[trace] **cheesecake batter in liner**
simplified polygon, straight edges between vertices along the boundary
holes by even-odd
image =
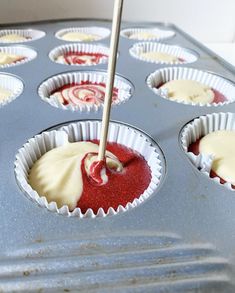
[[[20,60],[12,63],[4,64],[0,65],[0,69],[2,68],[6,68],[15,66],[27,63],[36,58],[37,57],[37,53],[34,49],[24,46],[2,46],[4,47],[0,47],[0,52],[2,52],[8,54],[18,55],[26,58],[22,59],[24,60]]]
[[[214,107],[225,105],[231,103],[235,101],[235,84],[228,80],[216,74],[201,70],[192,68],[180,67],[167,67],[157,70],[149,75],[146,82],[149,88],[156,94],[170,101],[175,102],[186,104],[194,106],[208,106],[206,107],[216,106]],[[211,88],[216,90],[225,96],[227,100],[223,102],[215,103],[205,103],[207,104],[175,100],[173,101],[168,98],[168,93],[166,89],[162,89],[158,87],[170,81],[175,80],[181,80],[179,79],[187,80],[191,80],[199,82]]]
[[[109,48],[105,46],[101,45],[94,45],[82,43],[72,43],[74,44],[69,44],[60,46],[53,49],[49,54],[49,58],[54,62],[65,65],[74,66],[94,66],[100,64],[107,63],[108,61],[108,57],[102,57],[98,63],[90,64],[69,64],[63,63],[57,60],[56,60],[59,56],[72,52],[92,53],[100,53],[108,56],[109,54]]]
[[[135,44],[130,48],[129,52],[131,56],[137,59],[142,61],[147,62],[158,64],[169,64],[171,65],[191,63],[195,62],[198,58],[198,54],[196,52],[179,46],[153,42],[141,42]],[[173,62],[169,62],[152,60],[151,58],[145,58],[139,54],[145,53],[149,53],[147,52],[155,52],[164,53],[175,56],[178,58],[182,59],[184,61]]]
[[[157,28],[126,28],[128,29],[123,29],[120,34],[121,36],[129,39],[134,41],[135,40],[142,41],[147,40],[140,37],[131,39],[131,35],[136,34],[142,33],[153,34],[157,34],[155,35],[157,36],[148,38],[147,41],[156,41],[163,40],[171,38],[175,36],[175,32],[171,30],[164,30]]]
[[[83,33],[89,35],[93,35],[99,37],[96,39],[89,42],[91,42],[98,41],[102,39],[107,38],[110,34],[110,30],[106,28],[102,27],[91,26],[89,27],[73,27],[60,30],[56,32],[55,37],[59,39],[68,42],[72,42],[68,40],[64,40],[63,37],[65,34],[70,33],[78,32],[79,33]],[[79,42],[84,42],[82,41],[76,41]],[[74,40],[72,41],[73,43],[74,41]]]
[[[23,93],[24,85],[22,81],[17,77],[13,75],[2,73],[0,73],[0,88],[2,88],[11,91],[12,94],[6,99],[1,102],[0,103],[0,108],[11,102]]]
[[[195,142],[199,139],[203,137],[212,132],[220,130],[230,130],[235,131],[235,114],[228,112],[226,113],[216,113],[205,115],[195,119],[184,127],[181,132],[180,139],[183,149],[186,154],[195,167],[200,170],[200,172],[218,184],[223,186],[230,190],[235,191],[232,186],[229,182],[221,183],[219,177],[210,178],[210,172],[212,168],[213,156],[204,154],[200,154],[196,155],[188,150],[189,145]]]
[[[23,43],[32,41],[37,40],[45,36],[46,34],[44,31],[32,29],[8,29],[4,30],[0,30],[0,37],[7,36],[7,35],[16,34],[22,36],[26,38],[25,40],[17,41],[11,41],[1,40],[0,38],[0,43],[8,44]]]
[[[16,156],[15,167],[15,173],[17,182],[24,193],[31,199],[41,206],[46,208],[51,211],[66,216],[75,216],[81,218],[89,218],[104,217],[128,211],[138,206],[155,192],[159,184],[162,177],[162,168],[163,164],[157,151],[157,150],[148,138],[148,137],[132,128],[121,124],[111,122],[110,125],[108,139],[109,142],[115,142],[126,146],[138,152],[144,157],[150,168],[152,177],[148,188],[137,198],[133,202],[129,202],[126,206],[119,205],[117,209],[110,207],[106,213],[101,207],[95,215],[92,209],[88,209],[84,215],[79,208],[75,208],[71,213],[66,205],[58,209],[56,202],[50,202],[50,204],[44,196],[40,197],[36,191],[34,191],[28,183],[28,177],[29,171],[35,162],[44,154],[48,151],[56,147],[64,145],[68,141],[72,142],[96,139],[100,139],[101,126],[101,122],[95,121],[87,121],[85,122],[79,122],[70,124],[59,129],[37,135],[29,140],[18,152]]]
[[[106,83],[107,79],[107,75],[105,72],[91,71],[77,71],[75,72],[65,73],[51,77],[45,81],[39,86],[38,93],[42,100],[48,103],[52,106],[65,110],[78,111],[84,112],[96,111],[102,107],[103,107],[103,104],[98,105],[94,104],[90,105],[86,104],[78,105],[67,104],[69,105],[64,105],[54,96],[50,94],[57,89],[58,89],[67,84],[79,83],[83,81],[88,81],[92,83]],[[117,75],[116,74],[114,85],[114,87],[118,89],[118,98],[114,101],[112,105],[118,105],[127,101],[131,97],[133,90],[131,83],[125,79]]]

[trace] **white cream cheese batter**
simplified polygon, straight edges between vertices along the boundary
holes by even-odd
[[[152,32],[143,31],[141,32],[132,33],[129,37],[131,39],[144,40],[148,40],[157,38],[157,35]]]
[[[72,41],[94,41],[99,39],[99,36],[91,34],[79,32],[67,32],[69,33],[65,33],[62,37],[63,40]]]
[[[214,93],[211,88],[203,84],[196,81],[190,80],[173,80],[166,83],[159,88],[162,89],[166,89],[167,91],[167,97],[172,100],[175,100],[183,102],[188,102],[199,103],[203,104],[212,103],[214,99]]]
[[[11,54],[3,52],[0,52],[0,65],[10,64],[14,62],[16,62],[22,59],[23,58],[24,58],[23,56],[15,55],[16,54]]]
[[[12,94],[13,93],[9,90],[5,89],[1,87],[0,88],[0,103],[4,101],[9,98]]]
[[[21,35],[17,34],[8,34],[0,37],[0,41],[13,42],[19,42],[27,40],[27,38]]]
[[[212,155],[214,159],[213,162],[212,169],[216,174],[227,182],[231,183],[231,184],[235,185],[235,131],[223,130],[219,130],[221,131],[216,131],[209,134],[205,136],[200,140],[199,147],[199,151],[203,154]]]
[[[169,63],[178,63],[179,61],[178,57],[177,57],[173,55],[161,52],[158,52],[150,51],[148,52],[141,52],[139,56],[146,60],[153,61]]]

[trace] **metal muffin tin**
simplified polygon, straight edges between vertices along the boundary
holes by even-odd
[[[117,73],[131,81],[135,88],[132,98],[125,103],[112,108],[111,120],[117,120],[141,129],[153,138],[162,149],[166,162],[166,173],[160,189],[150,198],[138,207],[128,212],[107,218],[81,219],[60,216],[36,205],[22,193],[14,177],[14,162],[17,151],[28,139],[46,129],[75,120],[100,119],[102,111],[87,113],[67,111],[55,108],[41,100],[37,93],[39,85],[50,76],[65,72],[81,70],[91,70],[91,66],[73,67],[52,62],[48,56],[49,52],[56,47],[67,42],[55,38],[55,33],[60,29],[77,26],[100,26],[111,28],[110,21],[92,20],[63,20],[25,24],[5,25],[1,28],[27,28],[38,29],[46,32],[46,37],[20,45],[31,47],[37,51],[37,58],[28,63],[0,70],[17,76],[24,81],[24,90],[21,96],[0,109],[1,113],[0,174],[0,292],[166,292],[235,292],[235,193],[215,183],[202,174],[191,164],[181,147],[179,138],[182,127],[195,117],[214,112],[235,112],[235,103],[217,107],[205,107],[186,105],[169,101],[158,96],[151,91],[146,84],[146,79],[149,74],[158,69],[167,66],[144,62],[130,56],[129,49],[136,41],[121,37],[120,40]],[[123,23],[122,28],[143,26],[170,29],[176,32],[175,37],[162,41],[168,44],[178,45],[197,52],[200,56],[195,63],[179,65],[212,71],[235,82],[234,68],[202,45],[173,25],[160,23]],[[106,70],[108,64],[98,64],[93,70]],[[93,43],[109,45],[109,37]]]

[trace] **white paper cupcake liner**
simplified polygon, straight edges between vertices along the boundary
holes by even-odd
[[[131,56],[142,61],[147,62],[158,64],[173,64],[171,65],[191,63],[195,62],[198,58],[198,54],[195,52],[191,50],[177,46],[173,45],[169,45],[161,43],[147,42],[140,42],[142,43],[137,43],[132,46],[129,51]],[[169,54],[178,57],[185,61],[173,62],[157,61],[153,60],[150,58],[145,58],[140,55],[142,53],[146,53],[149,52],[157,52]]]
[[[79,111],[83,112],[84,111],[88,112],[92,111],[96,111],[103,106],[103,104],[97,105],[96,104],[90,105],[86,104],[76,105],[67,104],[69,105],[64,105],[58,100],[56,96],[50,95],[53,91],[67,84],[78,83],[78,84],[84,81],[88,81],[92,83],[106,83],[107,79],[107,74],[103,72],[93,71],[80,71],[76,72],[66,73],[54,76],[50,78],[41,84],[38,91],[39,96],[46,102],[53,106],[64,110]],[[114,87],[118,89],[118,98],[111,105],[118,105],[127,101],[131,97],[133,88],[129,81],[121,77],[116,75],[114,85]]]
[[[148,41],[157,41],[165,39],[172,38],[174,35],[175,37],[175,32],[171,30],[162,30],[158,28],[126,28],[128,29],[123,29],[120,34],[123,37],[130,39],[130,37],[134,34],[145,33],[149,33],[155,35],[155,37],[152,37],[148,38]],[[134,38],[131,40],[140,40],[138,41],[147,40],[140,37],[136,37],[138,38]]]
[[[65,29],[59,30],[60,31],[56,32],[55,37],[61,40],[67,41],[67,42],[71,42],[69,40],[64,40],[63,37],[64,35],[68,33],[73,32],[85,33],[85,34],[97,36],[97,40],[96,38],[94,41],[97,41],[106,38],[110,35],[110,30],[106,28],[102,27],[97,27],[93,26],[95,27],[73,27]],[[75,42],[74,39],[72,42]],[[90,41],[90,42],[94,42],[92,41],[94,40]]]
[[[6,47],[0,47],[0,52],[6,53],[8,54],[12,54],[25,57],[25,59],[23,60],[17,61],[13,63],[4,64],[0,65],[0,68],[6,68],[14,66],[23,64],[31,61],[32,60],[36,58],[37,54],[38,53],[34,50],[30,48],[22,46],[8,46]]]
[[[7,74],[1,73],[0,74],[0,88],[2,88],[11,91],[12,94],[6,99],[1,102],[0,103],[0,108],[11,102],[19,96],[23,91],[24,86],[22,81],[18,78],[15,76]]]
[[[196,155],[192,152],[188,152],[189,145],[193,143],[197,140],[206,135],[215,131],[222,130],[231,130],[235,131],[235,113],[212,113],[214,114],[209,114],[205,116],[201,116],[195,119],[184,127],[181,133],[181,143],[184,150],[187,155],[192,163],[204,174],[212,180],[219,184],[224,186],[229,189],[235,191],[230,183],[226,182],[227,183],[221,183],[219,177],[210,178],[210,172],[212,168],[213,156],[202,154]]]
[[[119,205],[117,209],[110,207],[106,213],[101,207],[95,215],[92,209],[89,209],[83,214],[80,208],[76,208],[74,211],[70,212],[68,206],[64,206],[58,209],[56,202],[50,202],[49,204],[45,196],[39,196],[37,192],[32,189],[28,182],[28,174],[33,165],[43,154],[56,147],[64,145],[67,141],[74,142],[85,140],[99,139],[101,130],[101,122],[97,121],[86,121],[84,122],[77,122],[63,127],[58,130],[54,130],[49,132],[45,132],[32,138],[21,148],[16,156],[15,169],[16,178],[21,189],[26,193],[28,197],[37,202],[41,207],[45,207],[49,210],[65,216],[76,216],[80,218],[87,218],[104,217],[120,213],[125,212],[139,205],[145,200],[150,197],[157,188],[162,177],[163,163],[160,159],[158,151],[152,144],[148,137],[133,128],[116,123],[110,123],[108,141],[118,143],[126,146],[140,153],[145,159],[150,167],[152,178],[150,183],[146,190],[137,198],[133,202],[129,202],[126,206]]]
[[[16,43],[23,43],[33,41],[41,38],[45,36],[46,35],[45,32],[39,30],[31,29],[10,29],[6,30],[0,30],[0,37],[7,36],[7,35],[16,34],[24,37],[28,39],[20,41],[5,41],[0,39],[0,43],[7,43],[11,44]]]
[[[49,54],[49,58],[53,61],[57,63],[59,63],[71,66],[92,66],[97,65],[103,63],[107,63],[109,58],[105,57],[101,58],[99,63],[89,64],[69,64],[56,60],[58,57],[67,53],[72,52],[92,53],[99,53],[104,54],[108,56],[109,54],[109,48],[106,47],[101,45],[94,45],[88,44],[74,43],[72,44],[64,45],[54,48]]]
[[[200,70],[191,68],[181,67],[166,67],[168,68],[163,68],[156,71],[149,75],[146,82],[148,86],[153,92],[162,97],[169,100],[167,90],[158,88],[158,87],[167,82],[174,80],[178,80],[182,79],[187,80],[193,80],[201,83],[211,88],[216,90],[225,96],[227,100],[223,102],[215,103],[205,103],[207,104],[189,102],[177,100],[171,101],[196,106],[205,106],[209,107],[214,106],[219,106],[231,103],[235,101],[235,85],[228,80],[215,74]]]

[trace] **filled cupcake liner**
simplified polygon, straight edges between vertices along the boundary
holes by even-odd
[[[106,47],[101,45],[94,45],[82,43],[74,43],[72,44],[64,45],[54,48],[49,54],[49,58],[53,61],[57,63],[63,64],[71,66],[92,66],[100,64],[107,63],[109,58],[105,57],[101,58],[99,63],[89,64],[69,64],[55,60],[60,56],[70,52],[74,52],[93,53],[99,53],[104,54],[108,56],[109,54],[109,48]]]
[[[21,148],[16,156],[15,167],[15,172],[17,181],[20,187],[27,196],[39,205],[59,214],[67,216],[75,216],[81,218],[89,218],[104,217],[128,211],[138,206],[144,201],[152,195],[159,185],[162,175],[162,163],[159,154],[148,138],[143,134],[133,128],[116,123],[110,123],[108,138],[108,142],[115,142],[124,145],[141,154],[145,159],[150,167],[152,178],[150,183],[146,190],[139,197],[128,203],[125,206],[119,205],[117,209],[110,207],[106,213],[101,207],[95,215],[91,207],[83,214],[80,208],[75,208],[71,213],[67,205],[66,205],[58,209],[56,202],[52,202],[48,203],[46,197],[38,195],[36,191],[32,189],[28,182],[28,174],[34,163],[45,153],[54,148],[64,145],[67,141],[72,142],[83,141],[87,140],[100,139],[101,127],[101,122],[97,121],[86,121],[84,122],[77,122],[53,131],[45,132],[32,138]]]
[[[188,152],[189,145],[195,142],[202,137],[206,135],[215,131],[222,130],[231,130],[235,131],[235,113],[231,113],[217,113],[209,114],[205,116],[201,116],[195,119],[184,127],[181,133],[181,143],[184,150],[190,160],[195,166],[198,169],[204,174],[212,180],[219,184],[224,186],[230,190],[235,191],[232,186],[229,182],[223,183],[220,182],[220,178],[218,177],[210,178],[210,172],[212,168],[213,160],[213,156],[211,155],[202,154],[196,155],[192,152]]]
[[[2,52],[8,54],[12,54],[22,56],[26,58],[23,60],[17,61],[13,63],[4,64],[0,65],[0,68],[6,68],[14,66],[23,64],[29,62],[37,57],[37,52],[34,50],[30,48],[22,46],[7,46],[5,47],[0,47],[0,52]]]
[[[0,30],[0,37],[7,36],[7,35],[16,34],[24,37],[28,39],[20,41],[8,41],[0,40],[0,43],[11,44],[19,43],[23,43],[33,41],[41,38],[45,36],[47,34],[43,31],[32,29],[9,29],[7,30]]]
[[[182,64],[191,63],[195,62],[198,58],[197,53],[191,50],[177,46],[173,45],[169,45],[161,43],[147,42],[140,42],[142,43],[137,43],[132,46],[129,51],[131,56],[142,61],[147,62],[158,64],[173,64],[171,65]],[[156,52],[169,54],[178,57],[176,58],[180,58],[185,61],[173,62],[157,61],[153,60],[150,58],[145,58],[139,55],[142,53],[147,53],[149,52]]]
[[[73,27],[65,29],[59,30],[60,31],[56,32],[55,37],[61,40],[63,40],[69,42],[75,42],[74,40],[70,41],[68,40],[64,40],[63,37],[66,34],[72,32],[77,32],[94,35],[98,37],[97,39],[90,41],[91,42],[97,41],[108,37],[110,34],[110,30],[106,28],[102,27],[98,27],[94,26],[95,27]],[[79,42],[84,42],[82,41],[76,41]]]
[[[154,34],[157,36],[149,38],[148,37],[148,41],[157,41],[174,37],[175,36],[175,32],[171,30],[162,30],[158,28],[126,28],[128,29],[123,29],[120,34],[123,37],[130,39],[130,37],[134,34],[143,33],[147,33]],[[147,40],[140,37],[136,38],[131,39],[133,40],[140,40],[138,41]]]
[[[200,103],[196,103],[184,101],[175,100],[171,102],[175,102],[197,106],[205,106],[209,107],[214,106],[220,106],[225,105],[231,103],[235,101],[235,85],[230,81],[218,75],[204,71],[196,69],[183,67],[167,67],[158,70],[149,75],[146,82],[148,86],[153,92],[162,97],[171,101],[168,97],[168,93],[167,89],[156,88],[168,82],[174,80],[180,80],[180,79],[197,81],[211,88],[216,90],[225,96],[227,100],[223,102],[215,103],[205,103],[207,104]]]
[[[67,84],[78,83],[78,84],[84,81],[88,81],[92,83],[105,83],[106,85],[107,79],[107,75],[105,72],[91,71],[78,71],[76,72],[66,73],[54,76],[50,78],[41,84],[38,90],[39,96],[46,102],[55,107],[65,110],[78,111],[84,112],[96,111],[102,107],[103,107],[103,103],[99,105],[94,104],[90,105],[86,104],[76,105],[67,104],[69,105],[64,105],[58,100],[56,96],[50,95],[53,91]],[[132,87],[129,81],[123,78],[116,75],[114,83],[114,87],[118,89],[118,98],[111,105],[118,105],[127,101],[131,97],[132,93]]]
[[[6,99],[1,102],[0,103],[0,108],[11,102],[19,96],[23,91],[24,86],[22,81],[18,78],[12,75],[4,74],[5,73],[0,73],[0,88],[3,88],[12,92],[12,94]]]

